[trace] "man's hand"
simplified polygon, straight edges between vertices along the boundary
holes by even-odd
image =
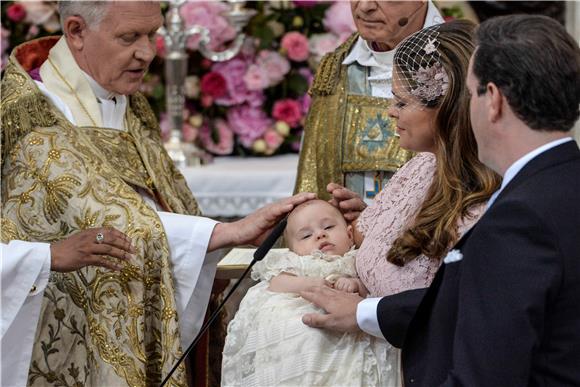
[[[366,203],[354,192],[336,183],[329,183],[327,186],[327,191],[332,195],[332,199],[328,202],[340,210],[347,221],[351,222],[357,219],[362,211],[367,207]]]
[[[314,287],[309,290],[300,292],[301,296],[315,305],[325,310],[328,314],[320,314],[312,313],[304,315],[302,319],[303,323],[311,327],[328,329],[333,331],[346,332],[353,332],[360,331],[356,318],[357,304],[363,300],[357,293],[347,293],[325,287]]]
[[[95,228],[82,231],[72,235],[65,239],[51,244],[50,248],[51,254],[51,270],[61,272],[67,272],[74,271],[89,265],[96,266],[100,266],[116,271],[121,270],[123,266],[107,257],[113,257],[122,260],[127,261],[133,258],[134,248],[129,237],[123,233],[113,228]],[[98,235],[102,235],[102,238],[97,238]]]
[[[219,248],[246,244],[259,245],[267,236],[271,230],[283,217],[297,206],[305,202],[316,198],[315,193],[300,193],[290,197],[276,202],[263,207],[253,213],[238,221],[231,223],[223,223],[216,225],[212,234],[208,248],[208,252]]]

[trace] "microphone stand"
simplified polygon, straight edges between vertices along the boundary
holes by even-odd
[[[212,323],[218,316],[227,301],[238,287],[254,265],[256,263],[264,258],[284,231],[287,221],[287,216],[275,226],[271,233],[257,249],[254,253],[252,261],[225,297],[218,307],[212,314],[205,324],[204,323],[196,337],[172,368],[168,374],[163,380],[159,387],[164,387],[167,383],[175,371],[186,357],[196,345]]]

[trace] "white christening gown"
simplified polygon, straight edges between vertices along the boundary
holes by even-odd
[[[376,339],[364,333],[337,333],[308,327],[300,321],[304,314],[315,312],[320,313],[319,309],[296,294],[270,292],[268,288],[270,279],[283,272],[294,274],[298,276],[321,277],[333,281],[338,276],[356,276],[354,260],[357,251],[351,251],[343,256],[329,256],[318,252],[309,256],[299,256],[291,252],[270,254],[265,260],[255,265],[251,277],[261,282],[248,290],[235,317],[229,324],[223,353],[222,372],[222,386],[398,386],[398,358],[384,340]]]

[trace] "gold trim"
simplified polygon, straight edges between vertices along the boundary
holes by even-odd
[[[81,107],[84,112],[92,122],[93,126],[97,127],[98,126],[96,122],[91,115],[72,86],[69,83],[60,72],[56,66],[55,66],[50,57],[48,57],[47,60],[55,72],[59,77],[67,86]]]

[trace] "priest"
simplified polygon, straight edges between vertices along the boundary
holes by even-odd
[[[29,385],[83,385],[106,386],[159,384],[199,329],[205,313],[217,262],[205,257],[207,252],[223,247],[257,242],[286,212],[314,195],[299,195],[266,207],[239,221],[228,224],[201,217],[196,201],[162,146],[158,124],[145,98],[138,91],[145,73],[155,54],[155,35],[163,20],[158,2],[127,2],[69,1],[58,3],[64,37],[49,37],[22,44],[12,52],[2,83],[1,115],[2,123],[2,217],[13,226],[2,230],[3,243],[17,238],[33,241],[51,242],[90,227],[115,227],[130,237],[135,248],[134,256],[118,273],[97,267],[86,267],[71,273],[52,273],[44,294],[28,378]],[[183,365],[172,379],[173,385],[186,385]]]

